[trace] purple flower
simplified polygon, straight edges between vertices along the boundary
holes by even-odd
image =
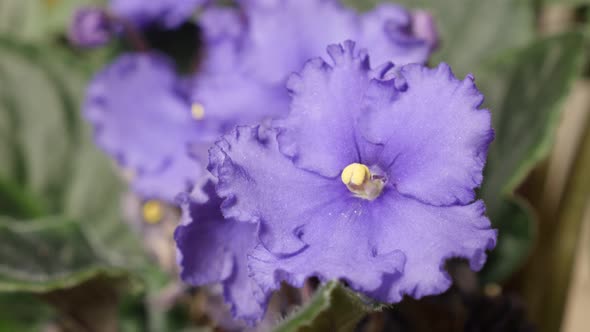
[[[253,250],[257,242],[256,232],[257,228],[255,224],[237,222],[231,219],[225,219],[220,211],[221,199],[216,195],[213,182],[208,182],[203,188],[203,193],[208,197],[195,200],[185,196],[182,206],[182,222],[175,232],[175,236],[178,252],[177,258],[181,271],[181,278],[190,285],[200,286],[218,282],[222,284],[225,301],[231,304],[232,315],[250,323],[262,317],[267,300],[262,295],[258,285],[249,277],[246,255]]]
[[[103,9],[88,7],[84,7],[76,11],[69,28],[68,35],[69,40],[75,45],[81,47],[94,48],[108,43],[112,35],[111,26],[109,19]]]
[[[162,56],[154,54],[127,54],[120,57],[98,74],[90,83],[84,107],[85,115],[94,127],[96,143],[133,175],[133,189],[143,197],[160,199],[172,202],[178,193],[189,190],[205,172],[204,167],[198,160],[198,156],[206,153],[206,146],[212,138],[205,135],[206,128],[192,117],[185,91],[185,85],[177,76],[171,63]],[[190,153],[197,157],[193,158],[189,157]]]
[[[210,152],[210,171],[218,177],[217,194],[225,199],[221,206],[225,217],[243,222],[258,223],[260,244],[248,255],[252,276],[267,295],[284,281],[300,287],[308,276],[318,276],[320,280],[343,279],[354,289],[385,302],[398,302],[405,293],[416,298],[445,291],[452,283],[444,269],[446,258],[465,257],[473,270],[481,269],[486,259],[486,252],[495,246],[496,234],[485,215],[483,202],[474,200],[474,188],[480,185],[488,146],[493,138],[489,111],[478,109],[483,100],[470,75],[462,81],[455,78],[445,63],[432,70],[417,64],[404,66],[394,71],[395,78],[387,80],[392,64],[371,71],[366,53],[354,51],[354,43],[348,42],[343,46],[333,45],[328,48],[330,63],[318,58],[308,62],[301,73],[292,76],[288,85],[293,97],[290,114],[286,119],[275,123],[277,129],[265,130],[255,127],[240,127],[219,141]]]
[[[159,24],[166,28],[171,29],[179,26],[191,16],[199,6],[204,4],[208,0],[115,0],[110,0],[110,8],[113,13],[119,17],[129,20],[138,26],[143,27],[153,24]]]
[[[205,36],[206,58],[194,80],[192,101],[204,109],[207,114],[217,120],[222,130],[241,124],[255,124],[263,119],[283,116],[288,108],[290,99],[284,85],[289,74],[300,69],[308,59],[323,53],[326,45],[348,39],[357,40],[361,46],[370,49],[377,63],[392,61],[398,65],[410,63],[425,63],[433,50],[432,37],[414,34],[412,14],[397,5],[382,5],[368,13],[360,15],[353,10],[342,6],[335,0],[242,0],[243,12],[229,8],[210,8],[202,14],[200,21]]]

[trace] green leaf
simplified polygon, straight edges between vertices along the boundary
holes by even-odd
[[[27,291],[37,293],[42,293],[58,288],[72,287],[97,275],[119,276],[124,275],[124,269],[113,269],[109,262],[98,256],[85,237],[80,224],[58,217],[47,218],[26,222],[4,218],[0,219],[0,292]]]
[[[470,0],[391,0],[391,2],[398,3],[414,9],[426,9],[432,13],[440,32],[441,48],[434,55],[430,63],[448,62],[459,77],[475,70],[481,62],[507,49],[525,45],[534,38],[534,14],[532,1],[522,0],[496,0],[492,1]],[[362,9],[368,9],[379,3],[390,1],[376,0],[346,0],[347,3]]]
[[[494,226],[500,230],[499,238],[495,250],[491,253],[487,262],[481,274],[481,280],[483,283],[494,282],[506,279],[509,276],[522,264],[529,255],[533,241],[536,237],[537,230],[534,220],[535,216],[532,209],[526,201],[518,198],[504,199],[493,213],[492,219],[494,222]]]
[[[583,56],[583,37],[575,32],[541,40],[524,49],[508,54],[489,64],[481,71],[485,79],[478,84],[487,98],[486,103],[492,112],[496,138],[490,148],[481,195],[488,206],[488,215],[499,230],[498,249],[490,254],[490,262],[484,272],[483,279],[490,281],[499,281],[506,278],[521,265],[531,249],[533,237],[534,219],[528,209],[512,197],[516,189],[538,162],[546,158],[550,150],[564,99],[569,93],[573,80],[581,73]]]
[[[318,290],[311,301],[304,307],[295,312],[292,316],[288,318],[275,329],[275,332],[287,332],[304,331],[308,332],[317,331],[354,331],[357,324],[366,314],[383,309],[383,305],[374,302],[360,294],[356,293],[337,282],[329,282]]]
[[[8,331],[31,332],[43,331],[47,324],[53,313],[50,307],[33,295],[21,293],[0,294],[0,331]]]
[[[29,42],[45,42],[52,39],[56,39],[59,35],[64,35],[66,31],[75,9],[87,5],[94,5],[98,6],[106,4],[106,0],[4,0],[0,0],[0,36],[16,39]]]
[[[479,84],[487,99],[486,103],[492,112],[496,138],[490,149],[485,183],[482,192],[485,196],[491,194],[511,194],[537,163],[547,157],[553,142],[555,130],[558,123],[563,102],[570,91],[573,81],[581,74],[583,58],[583,35],[576,33],[570,33],[539,41],[527,48],[504,56],[485,69],[485,80]]]
[[[146,262],[139,241],[124,222],[121,213],[126,186],[119,178],[110,160],[94,147],[89,128],[81,118],[79,110],[89,71],[79,60],[64,51],[45,46],[29,46],[0,38],[0,127],[4,136],[0,143],[0,157],[3,165],[0,169],[0,218],[5,221],[0,227],[1,250],[0,279],[0,291],[48,292],[53,290],[72,287],[100,276],[117,278],[126,276],[140,268]]]

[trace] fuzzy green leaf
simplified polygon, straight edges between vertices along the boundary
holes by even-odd
[[[0,267],[0,291],[48,292],[52,290],[71,287],[99,276],[118,277],[125,276],[145,262],[138,239],[130,231],[120,215],[126,186],[119,178],[110,160],[97,150],[92,142],[90,130],[81,118],[79,108],[88,76],[88,70],[67,53],[47,46],[29,46],[0,38],[0,127],[4,136],[0,143],[0,159],[3,165],[0,169],[0,216],[3,220],[0,231],[2,257]]]
[[[311,301],[304,307],[301,308],[288,318],[275,329],[275,332],[294,332],[299,331],[303,332],[324,331],[354,331],[357,324],[366,314],[383,309],[383,305],[376,303],[369,299],[345,287],[341,284],[337,282],[329,282],[318,290]]]

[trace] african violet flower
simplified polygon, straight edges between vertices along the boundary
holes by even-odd
[[[112,34],[112,28],[105,11],[99,8],[91,7],[84,7],[76,10],[68,31],[68,38],[76,46],[89,48],[101,46],[109,42]]]
[[[493,138],[489,111],[479,109],[483,99],[469,76],[462,81],[455,78],[445,63],[432,70],[417,64],[404,66],[394,72],[395,78],[388,79],[392,65],[384,65],[375,70],[370,69],[367,54],[354,51],[354,43],[348,42],[343,46],[333,45],[328,48],[330,63],[317,59],[309,61],[300,74],[292,76],[288,85],[293,97],[289,117],[275,123],[277,129],[266,130],[258,127],[240,127],[219,141],[210,152],[210,170],[218,178],[217,193],[226,200],[221,205],[225,218],[258,224],[260,243],[249,254],[248,262],[251,274],[266,295],[278,288],[281,280],[300,287],[308,276],[317,276],[320,280],[343,279],[354,289],[386,302],[398,302],[405,293],[417,298],[443,292],[452,283],[444,269],[445,260],[452,257],[465,257],[473,270],[481,269],[486,259],[485,251],[494,248],[496,235],[484,213],[484,202],[474,200],[474,188],[480,185],[488,146]]]
[[[175,235],[178,251],[177,258],[181,271],[181,278],[189,284],[198,286],[220,282],[223,287],[223,295],[226,301],[231,304],[232,313],[237,317],[249,322],[259,319],[262,315],[264,298],[259,299],[261,292],[257,285],[249,276],[247,265],[246,255],[253,249],[257,242],[256,234],[256,225],[248,223],[241,223],[231,219],[224,219],[220,209],[221,200],[215,192],[213,182],[208,182],[200,193],[207,196],[202,198],[192,198],[187,195],[183,198],[182,208],[183,214],[181,225],[177,228]]]
[[[357,40],[361,46],[369,49],[377,63],[392,61],[398,65],[413,63],[426,63],[437,41],[436,31],[431,17],[420,12],[418,22],[413,19],[414,15],[398,5],[384,4],[365,14],[359,14],[352,9],[343,7],[337,0],[242,0],[243,13],[236,9],[211,7],[199,19],[204,33],[207,56],[194,80],[192,100],[209,115],[216,118],[222,130],[232,129],[235,124],[251,124],[259,122],[262,118],[284,116],[290,100],[284,84],[289,74],[300,69],[308,59],[323,53],[326,45],[348,39]],[[235,122],[236,117],[242,122]]]
[[[133,187],[143,198],[155,198],[173,202],[178,193],[189,190],[205,171],[195,158],[190,158],[189,153],[199,154],[200,137],[206,138],[206,129],[191,115],[185,84],[177,77],[172,63],[162,56],[155,54],[125,54],[108,66],[92,80],[89,86],[84,107],[85,115],[94,127],[96,143],[122,166],[133,174]],[[200,149],[205,152],[206,147]]]
[[[204,4],[208,0],[115,0],[111,0],[109,6],[111,11],[117,16],[128,20],[140,27],[144,27],[153,24],[159,24],[166,28],[171,29],[179,26],[191,16],[200,5]]]

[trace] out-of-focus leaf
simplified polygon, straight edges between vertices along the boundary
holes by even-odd
[[[140,244],[121,217],[122,194],[126,187],[118,177],[108,159],[94,147],[89,130],[80,117],[79,110],[88,70],[77,63],[75,58],[47,46],[32,47],[0,39],[0,127],[5,128],[0,146],[0,159],[9,166],[0,168],[0,215],[6,221],[0,227],[2,257],[0,267],[0,290],[42,292],[71,287],[99,276],[123,277],[145,263]]]
[[[534,38],[534,14],[532,1],[524,0],[496,0],[492,1],[470,0],[392,0],[391,2],[401,4],[414,9],[426,9],[433,14],[440,32],[441,48],[435,53],[431,63],[448,62],[459,77],[475,70],[481,62],[507,49],[525,45]],[[385,3],[390,1],[376,0],[345,0],[346,3],[362,9],[368,9],[381,2]]]
[[[106,4],[106,0],[0,0],[0,36],[26,41],[45,42],[65,33],[75,9],[85,5],[94,5],[98,6]]]
[[[287,332],[304,331],[308,332],[317,331],[353,331],[358,323],[366,314],[383,309],[383,305],[374,302],[365,297],[346,288],[337,282],[329,282],[318,290],[311,301],[297,311],[278,326],[274,332]]]
[[[570,33],[539,41],[528,47],[512,54],[508,54],[486,67],[483,81],[478,83],[486,98],[486,105],[491,109],[496,137],[490,149],[485,182],[481,194],[492,200],[491,194],[511,194],[524,179],[536,164],[547,156],[552,145],[563,102],[569,93],[574,79],[581,74],[583,55],[583,36],[577,33]]]
[[[0,294],[0,331],[36,332],[43,330],[43,327],[49,325],[48,321],[53,314],[51,308],[36,297],[29,294],[17,293]]]
[[[26,222],[4,218],[0,219],[0,292],[27,291],[37,293],[43,293],[54,289],[71,287],[98,275],[112,276],[117,277],[126,275],[123,267],[116,268],[107,260],[102,257],[93,249],[81,228],[81,224],[58,217],[49,217],[42,219]]]
[[[484,283],[502,280],[511,275],[522,263],[527,258],[536,235],[536,226],[534,220],[535,216],[528,203],[518,198],[511,198],[502,201],[493,216],[494,226],[500,230],[500,236],[496,248],[491,254],[481,276]]]
[[[477,82],[487,98],[486,105],[491,109],[496,133],[496,139],[490,148],[488,161],[481,193],[488,207],[488,213],[495,226],[499,229],[498,250],[491,253],[490,261],[483,274],[484,279],[490,281],[499,281],[508,277],[526,258],[532,245],[533,217],[523,205],[512,198],[513,192],[538,162],[546,158],[551,148],[563,101],[569,92],[573,81],[582,71],[583,37],[576,33],[570,33],[539,41],[524,49],[504,56],[489,65],[482,71],[484,80]]]

